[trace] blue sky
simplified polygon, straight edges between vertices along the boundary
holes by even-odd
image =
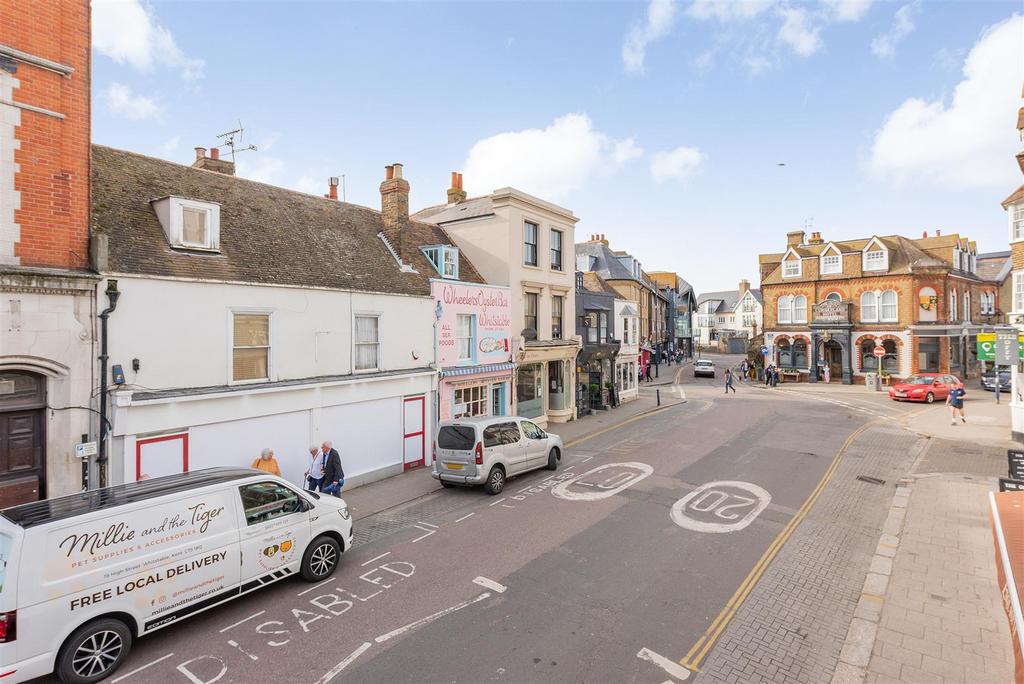
[[[984,252],[1006,249],[1006,218],[998,203],[1023,181],[1013,156],[1021,147],[1014,128],[1024,74],[1024,23],[1017,2],[896,2],[841,0],[801,3],[782,0],[650,0],[646,2],[383,2],[379,3],[159,2],[94,0],[93,137],[96,142],[190,164],[195,146],[211,147],[240,120],[259,151],[239,154],[239,175],[319,194],[325,192],[327,176],[345,174],[347,200],[377,208],[384,165],[401,161],[411,184],[413,209],[444,201],[450,171],[461,170],[471,194],[510,184],[571,209],[580,217],[576,238],[603,232],[615,248],[633,252],[648,270],[676,270],[700,291],[732,288],[742,276],[757,282],[757,253],[782,250],[786,232],[809,225],[827,239],[940,230],[970,235]]]

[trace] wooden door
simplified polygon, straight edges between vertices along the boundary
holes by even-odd
[[[38,409],[0,413],[0,508],[38,500],[41,497],[44,473],[44,458],[43,411]]]

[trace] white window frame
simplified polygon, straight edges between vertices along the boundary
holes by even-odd
[[[971,322],[971,294],[969,290],[964,292],[962,307],[962,322]]]
[[[864,255],[863,271],[888,271],[888,250],[878,249],[865,250]],[[882,254],[881,259],[872,259],[871,256],[877,254]]]
[[[831,253],[833,254],[823,254],[820,258],[821,265],[820,270],[821,274],[824,275],[841,274],[843,270],[842,267],[842,255]]]
[[[879,298],[877,293],[873,291],[867,291],[862,293],[859,299],[859,320],[862,322],[878,322],[879,318]],[[869,308],[865,306],[865,301],[870,300],[870,310],[874,312],[870,316],[866,313]]]
[[[382,343],[381,326],[382,314],[378,311],[354,311],[352,317],[351,329],[352,333],[351,362],[351,367],[354,374],[378,372],[382,370]],[[358,344],[372,344],[370,343],[358,343],[356,337],[356,320],[363,317],[372,317],[377,319],[377,364],[375,368],[356,369],[356,363],[357,357],[356,350]]]
[[[792,313],[791,317],[794,324],[807,324],[807,297],[804,295],[799,295],[791,297],[792,309]]]
[[[474,385],[454,388],[452,393],[453,403],[453,419],[477,416],[486,416],[491,415],[490,398],[491,387],[489,383],[484,385]],[[454,408],[460,405],[466,407],[474,405],[479,409],[478,413],[463,411],[456,414]],[[458,402],[459,394],[464,401]],[[468,396],[476,394],[476,397]],[[471,401],[466,401],[468,397]]]
[[[1020,240],[1024,240],[1024,203],[1019,203],[1012,206],[1010,211],[1011,233],[1011,242]]]
[[[898,293],[894,290],[885,290],[880,293],[877,299],[878,307],[878,321],[885,323],[894,323],[899,321],[899,300]],[[893,303],[889,304],[886,303],[886,296],[892,294]],[[886,308],[891,306],[892,310],[892,315],[886,315]]]
[[[953,264],[954,270],[962,270],[962,254],[960,249],[957,246],[954,250],[954,255]]]
[[[1012,274],[1013,292],[1013,314],[1019,314],[1024,313],[1024,271],[1017,271]]]
[[[949,300],[949,322],[952,323],[956,322],[958,318],[958,297],[957,290],[954,289],[950,291]]]
[[[791,259],[783,259],[782,277],[784,278],[801,277],[802,268],[801,259],[798,257]],[[795,268],[790,268],[794,265],[795,263]]]
[[[792,296],[786,295],[787,296],[780,297],[777,304],[777,315],[779,324],[787,325],[792,323]]]
[[[218,203],[173,196],[169,196],[152,202],[154,209],[165,231],[169,243],[173,248],[202,251],[220,252],[220,207]],[[184,241],[184,212],[186,208],[202,212],[206,215],[207,243],[192,243]]]
[[[241,385],[272,381],[276,380],[274,359],[275,335],[275,318],[273,309],[233,307],[228,309],[227,324],[227,338],[228,342],[227,357],[227,376],[229,385]],[[267,378],[246,379],[236,380],[233,375],[234,369],[233,365],[235,345],[234,340],[234,319],[236,314],[249,315],[266,315],[268,319]]]
[[[456,344],[456,357],[458,362],[463,363],[471,363],[476,361],[476,316],[473,314],[464,314],[460,313],[456,315],[456,328],[455,332]],[[469,325],[469,335],[466,337],[461,335],[461,324],[463,318],[468,319]],[[461,356],[461,342],[468,339],[468,356]],[[378,339],[379,337],[379,326],[378,328]]]

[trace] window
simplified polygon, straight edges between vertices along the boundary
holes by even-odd
[[[552,339],[558,340],[563,338],[563,323],[564,297],[559,295],[552,296]]]
[[[883,292],[881,296],[880,322],[898,322],[898,296],[895,291],[889,290]]]
[[[375,315],[355,315],[355,359],[354,366],[357,371],[379,369],[379,353],[380,349],[379,336],[379,317]]]
[[[793,308],[792,319],[793,323],[807,323],[807,300],[804,295],[800,295],[793,298]]]
[[[955,322],[958,316],[958,312],[957,291],[953,289],[950,293],[949,306],[949,322]]]
[[[724,324],[725,322],[725,317],[723,316],[719,316],[718,319],[718,323],[720,324]]]
[[[538,293],[526,292],[524,295],[524,320],[525,328],[532,330],[536,333],[538,329]]]
[[[182,244],[189,246],[208,248],[210,244],[208,223],[209,215],[208,210],[185,206],[182,209]]]
[[[778,310],[778,324],[798,324],[807,322],[807,300],[805,295],[793,296],[786,296],[780,297],[777,304]]]
[[[488,389],[486,385],[475,386],[455,389],[453,399],[453,419],[477,416],[489,415],[488,406]]]
[[[825,297],[826,301],[830,301],[841,302],[842,298],[841,294],[837,292],[831,292]]]
[[[821,274],[838,274],[842,272],[842,263],[841,256],[832,254],[821,257]]]
[[[599,341],[603,343],[607,342],[609,338],[608,333],[608,314],[605,312],[600,312],[599,317]]]
[[[515,444],[519,442],[521,438],[520,432],[518,426],[512,422],[507,423],[501,423],[485,427],[483,434],[483,441],[484,447],[493,447],[501,445]]]
[[[780,339],[776,345],[778,350],[779,362],[780,367],[792,367],[792,348],[788,339]]]
[[[1024,272],[1017,272],[1013,274],[1013,313],[1019,313],[1024,312]]]
[[[598,314],[594,311],[587,311],[583,319],[583,324],[586,331],[586,338],[589,343],[598,343]]]
[[[971,322],[971,295],[969,291],[964,293],[963,304],[963,322]]]
[[[458,266],[458,253],[457,249],[449,247],[443,250],[444,258],[444,265],[442,275],[447,278],[453,278],[457,279],[459,271]]]
[[[270,376],[270,313],[244,313],[234,312],[232,324],[232,382],[268,380]]]
[[[875,250],[864,253],[864,270],[887,270],[887,253],[882,250]]]
[[[882,370],[890,374],[899,372],[898,351],[896,341],[886,339],[881,343],[885,351],[885,355],[882,359]]]
[[[275,482],[261,482],[242,486],[239,490],[247,524],[252,525],[258,524],[288,515],[300,512],[306,509],[301,497],[294,490]]]
[[[470,361],[474,360],[475,342],[475,316],[467,314],[457,314],[456,335],[457,357],[459,361]]]
[[[449,245],[437,245],[428,247],[421,248],[421,250],[431,263],[437,272],[445,278],[458,279],[459,275],[459,253],[457,248]]]
[[[742,307],[742,312],[753,312],[755,307],[754,306],[754,301],[752,297],[748,295],[744,299]]]
[[[808,368],[807,357],[807,342],[801,338],[794,341],[792,349],[792,366],[798,368]]]
[[[783,277],[798,277],[801,273],[801,263],[798,257],[783,262]]]
[[[778,299],[778,323],[783,324],[788,324],[792,322],[791,296],[783,296]]]
[[[475,428],[471,425],[451,425],[442,427],[438,430],[438,447],[442,449],[447,449],[467,451],[472,450],[476,442],[476,435]]]
[[[860,318],[861,322],[876,322],[878,319],[878,309],[876,296],[874,292],[863,292],[860,298]]]
[[[962,266],[961,252],[959,248],[954,249],[953,269],[957,270],[961,270]]]
[[[632,340],[633,344],[638,344],[638,332],[637,328],[638,324],[638,318],[633,318],[631,322],[632,336]]]
[[[1024,239],[1024,204],[1019,204],[1013,207],[1013,220],[1012,239],[1017,240]]]
[[[562,270],[563,232],[558,230],[551,230],[551,268],[555,270]]]
[[[530,421],[525,420],[521,422],[521,427],[523,432],[528,439],[533,439],[535,440],[542,439],[546,436],[543,430],[538,426]]]
[[[524,264],[534,266],[538,266],[538,236],[539,228],[537,224],[532,222],[526,221],[524,225]]]

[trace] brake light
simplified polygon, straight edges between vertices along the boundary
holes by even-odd
[[[4,613],[0,613],[0,643],[6,643],[15,641],[17,632],[16,627],[17,623],[16,619],[17,611],[12,611]]]
[[[475,447],[475,462],[478,466],[483,464],[483,450],[482,443],[478,442]]]
[[[436,454],[437,450],[437,446],[435,442],[432,445],[432,462],[436,462],[437,458]]]

